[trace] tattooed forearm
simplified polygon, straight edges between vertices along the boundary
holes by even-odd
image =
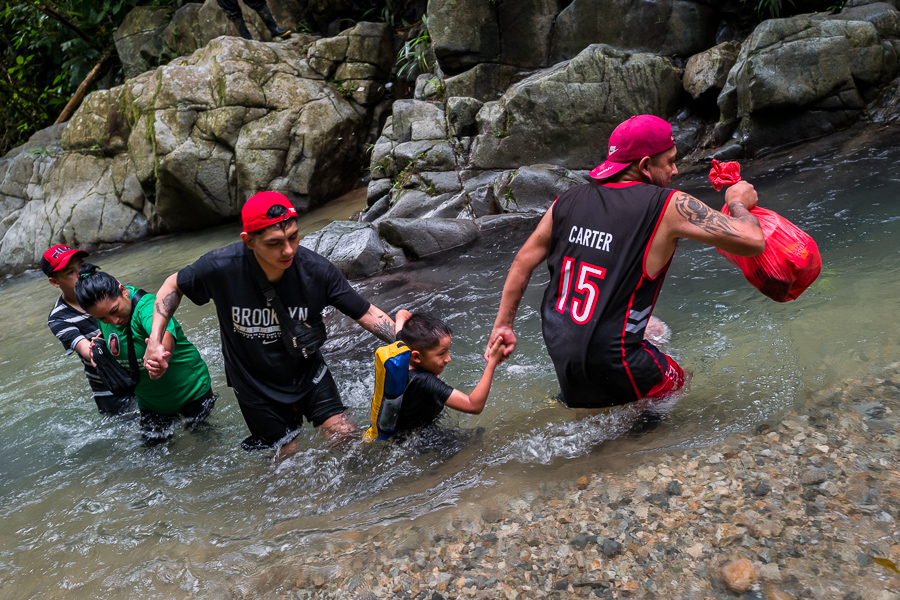
[[[743,203],[739,201],[733,200],[727,203],[728,208],[734,218],[741,220],[745,220],[749,222],[754,222],[759,223],[756,219]]]
[[[395,336],[394,325],[390,320],[390,319],[384,316],[380,316],[377,321],[373,325],[372,332],[375,336],[384,341],[390,343],[395,341]]]
[[[680,215],[693,225],[709,233],[738,238],[744,237],[741,230],[735,227],[735,223],[720,212],[713,210],[701,201],[687,194],[682,193],[676,199],[676,209]],[[736,220],[743,221],[748,217],[756,221],[745,208],[745,215],[735,216]]]
[[[172,291],[163,298],[157,300],[155,307],[156,312],[164,318],[170,320],[180,303],[181,295],[176,291]]]

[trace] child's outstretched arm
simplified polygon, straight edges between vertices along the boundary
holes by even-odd
[[[503,356],[505,348],[502,337],[498,337],[488,349],[489,355],[488,362],[482,377],[471,394],[467,395],[456,388],[447,400],[444,406],[463,412],[471,414],[478,414],[482,412],[489,394],[495,369]]]

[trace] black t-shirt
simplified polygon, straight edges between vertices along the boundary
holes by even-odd
[[[674,191],[643,183],[601,184],[591,183],[570,188],[559,197],[552,208],[553,223],[547,261],[551,279],[545,293],[541,311],[544,339],[558,375],[564,402],[571,407],[600,407],[627,403],[641,398],[663,379],[668,365],[664,355],[642,337],[663,283],[668,264],[657,274],[647,273],[645,266],[650,246]]]
[[[201,305],[214,300],[219,321],[228,384],[239,392],[283,403],[292,403],[312,385],[312,380],[323,361],[320,352],[309,359],[290,356],[284,346],[275,310],[269,306],[251,271],[253,254],[242,241],[204,254],[194,263],[178,272],[177,285],[193,303]],[[316,253],[300,246],[292,265],[273,287],[291,317],[315,325],[322,322],[322,310],[332,305],[353,320],[361,319],[369,309],[370,303],[357,293],[334,265]]]
[[[396,427],[396,432],[407,431],[433,423],[441,413],[447,400],[455,389],[448,385],[432,373],[423,370],[413,369],[409,371],[409,379],[403,397]]]

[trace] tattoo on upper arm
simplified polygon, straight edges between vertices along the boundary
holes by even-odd
[[[158,300],[155,305],[156,312],[167,319],[171,319],[180,302],[180,297],[177,291],[173,291],[163,298]]]
[[[701,201],[687,194],[683,193],[676,198],[676,210],[689,223],[711,234],[740,238],[742,234],[734,225],[733,221],[721,213],[712,209]],[[735,216],[735,219],[741,221],[745,218]]]

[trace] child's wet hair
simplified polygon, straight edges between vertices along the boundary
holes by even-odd
[[[405,342],[411,350],[415,350],[421,352],[429,350],[437,346],[444,337],[452,336],[452,331],[446,323],[428,313],[416,313],[411,315],[397,335],[397,339]]]
[[[99,267],[90,263],[83,263],[79,270],[79,276],[74,290],[77,301],[83,309],[87,310],[106,298],[113,298],[120,293],[120,283],[116,278],[105,272],[101,272]]]

